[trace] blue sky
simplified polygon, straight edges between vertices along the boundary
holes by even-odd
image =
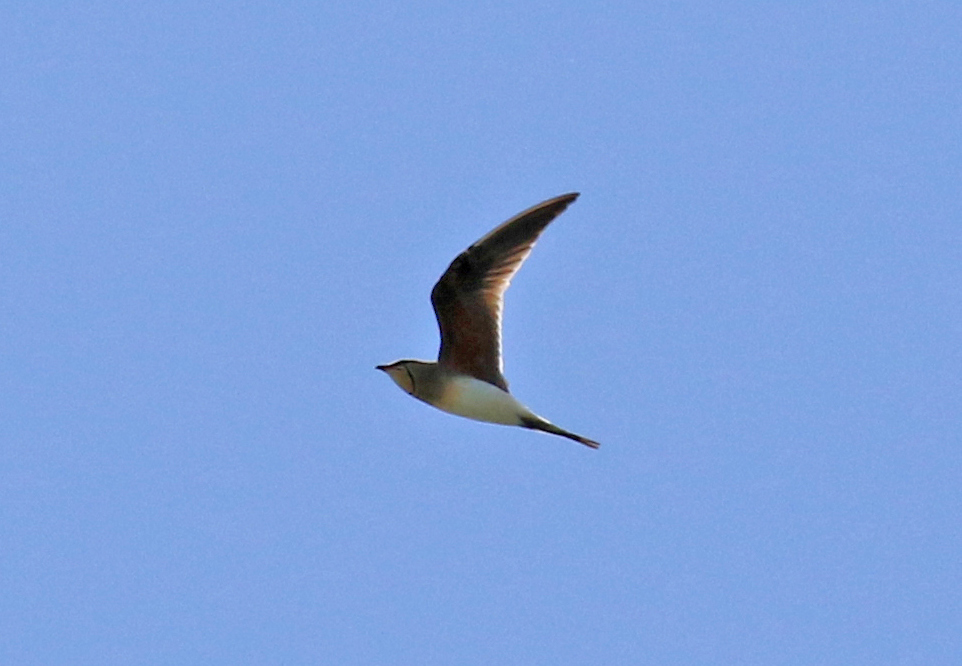
[[[12,664],[720,664],[958,664],[962,647],[962,8],[951,2],[667,3],[126,3],[20,3],[0,10],[0,662]],[[538,201],[569,191],[583,194],[547,231],[506,295],[505,373],[519,399],[559,425],[603,442],[599,452],[541,433],[472,422],[438,412],[402,394],[374,365],[408,357],[433,358],[438,340],[428,292],[452,258],[496,224]]]

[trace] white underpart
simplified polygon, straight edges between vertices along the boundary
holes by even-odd
[[[461,376],[452,378],[447,382],[442,397],[435,406],[444,411],[478,421],[510,425],[521,425],[522,417],[538,419],[529,409],[515,399],[512,395],[489,383],[472,377]]]

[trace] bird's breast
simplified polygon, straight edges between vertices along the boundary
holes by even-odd
[[[534,416],[531,412],[510,394],[493,385],[469,376],[457,376],[447,378],[439,399],[434,405],[444,411],[471,419],[481,421],[509,425],[520,425],[523,417]]]

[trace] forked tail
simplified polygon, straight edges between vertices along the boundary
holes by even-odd
[[[538,430],[548,433],[558,435],[575,441],[597,450],[601,446],[598,442],[588,439],[558,427],[551,423],[543,419],[537,418],[528,418],[522,417],[522,427]]]

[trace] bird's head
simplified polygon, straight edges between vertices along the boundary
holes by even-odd
[[[377,365],[376,369],[383,371],[401,388],[408,394],[415,395],[415,378],[413,366],[424,362],[409,360],[400,360],[386,365]]]

